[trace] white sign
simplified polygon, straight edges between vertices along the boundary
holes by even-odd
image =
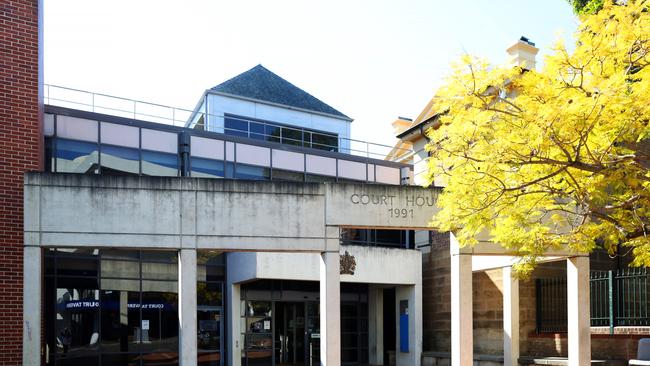
[[[149,330],[149,320],[142,320],[142,330]]]
[[[271,321],[269,321],[265,320],[264,323],[264,330],[270,330],[271,328]]]

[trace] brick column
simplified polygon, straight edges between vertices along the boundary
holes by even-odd
[[[42,38],[39,23],[42,0],[18,0],[0,4],[0,265],[0,338],[0,365],[22,365],[23,321],[23,174],[27,171],[42,170],[42,107],[40,100],[42,80],[40,51]],[[34,331],[40,332],[40,323]]]

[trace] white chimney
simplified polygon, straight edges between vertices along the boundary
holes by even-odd
[[[537,52],[538,54],[539,49],[535,47],[535,44],[527,38],[522,36],[516,43],[508,48],[507,51],[510,56],[510,63],[515,66],[519,66],[525,69],[534,70],[536,63],[535,59]]]

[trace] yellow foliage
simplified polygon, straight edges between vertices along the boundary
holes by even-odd
[[[434,108],[441,112],[441,127],[428,132],[430,143],[429,184],[436,177],[445,176],[446,186],[439,200],[440,211],[434,218],[434,226],[455,232],[461,245],[474,245],[476,232],[488,231],[494,241],[522,256],[518,269],[523,274],[530,272],[541,255],[549,249],[565,246],[581,252],[603,247],[612,254],[633,251],[636,265],[650,266],[650,241],[646,234],[650,212],[650,128],[648,122],[650,118],[650,12],[645,1],[629,1],[624,5],[606,4],[598,14],[584,16],[576,36],[575,52],[569,53],[562,43],[558,43],[540,71],[529,71],[514,67],[492,67],[485,61],[466,56],[454,66],[454,70],[438,93]]]

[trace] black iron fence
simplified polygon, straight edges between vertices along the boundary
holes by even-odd
[[[650,326],[650,321],[648,297],[650,272],[645,268],[629,268],[615,271],[592,271],[590,274],[591,326],[608,326],[612,334],[615,326]],[[566,278],[541,278],[536,280],[536,296],[537,332],[566,332],[567,326],[567,303]]]

